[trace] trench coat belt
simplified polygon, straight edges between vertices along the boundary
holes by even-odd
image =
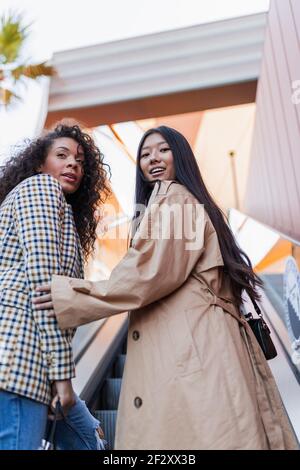
[[[216,305],[220,307],[226,312],[228,313],[236,319],[240,324],[244,326],[248,325],[247,321],[240,316],[238,314],[232,300],[217,296],[209,289],[207,289],[211,292],[212,296],[212,297],[210,301],[210,305]]]

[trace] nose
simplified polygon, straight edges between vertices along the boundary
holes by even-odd
[[[79,164],[78,163],[76,160],[75,156],[69,156],[67,163],[67,167],[73,168],[77,168]]]
[[[151,155],[150,158],[150,162],[151,164],[160,160],[159,155],[159,153],[155,150],[154,150]]]

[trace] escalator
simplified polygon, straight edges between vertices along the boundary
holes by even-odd
[[[107,442],[106,449],[113,449],[114,445],[116,422],[118,405],[120,394],[121,385],[126,355],[122,353],[117,355],[113,364],[99,392],[99,396],[98,403],[96,403],[96,410],[92,412],[94,415],[101,423],[102,428],[105,434],[105,438]]]
[[[90,410],[100,421],[105,434],[105,438],[107,442],[106,449],[113,449],[118,405],[126,355],[126,349],[128,325],[128,315],[124,313],[80,327],[76,334],[73,346],[76,368],[76,378],[72,380],[74,389],[81,399],[85,401]]]

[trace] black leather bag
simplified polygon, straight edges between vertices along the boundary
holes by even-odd
[[[263,317],[263,315],[259,307],[255,301],[251,299],[255,310],[259,318],[254,318],[251,312],[245,315],[245,317],[255,336],[267,360],[273,359],[277,356],[277,352],[274,344],[271,338],[271,333],[269,328]]]
[[[60,410],[60,404],[59,399],[56,403],[55,411],[52,422],[49,420],[47,424],[46,434],[44,438],[43,438],[40,446],[38,450],[55,450],[55,434],[56,426]]]

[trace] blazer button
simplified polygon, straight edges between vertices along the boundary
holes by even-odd
[[[142,399],[140,397],[136,397],[134,400],[134,404],[136,408],[140,408],[142,405]]]
[[[140,335],[139,331],[135,330],[134,330],[132,334],[133,340],[137,341],[140,337]]]
[[[53,367],[56,366],[56,359],[54,353],[48,353],[47,356],[47,364],[49,367]]]

